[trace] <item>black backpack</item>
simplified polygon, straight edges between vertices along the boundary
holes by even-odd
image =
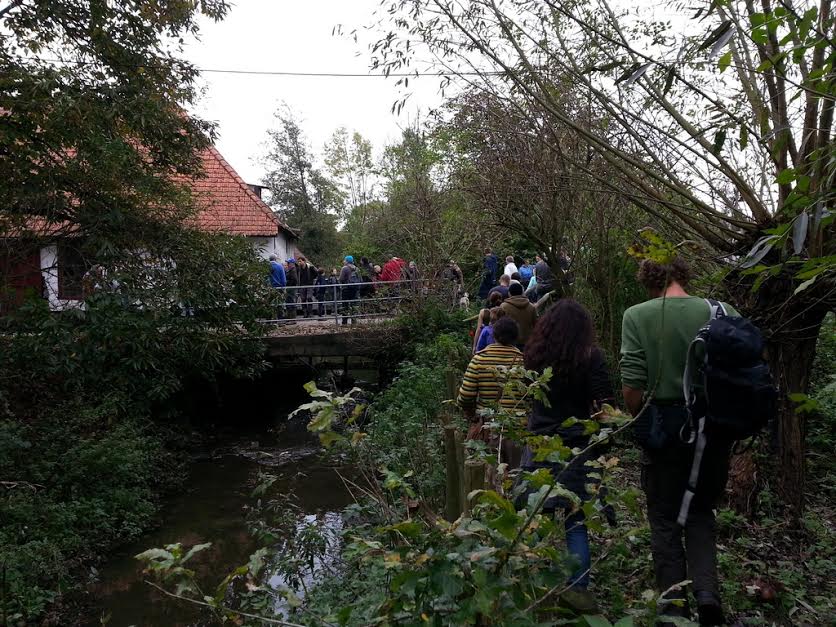
[[[680,434],[684,442],[696,444],[691,473],[679,516],[678,524],[685,525],[688,509],[696,488],[700,465],[708,437],[734,442],[757,435],[777,413],[777,392],[767,363],[764,357],[764,343],[760,330],[746,318],[727,315],[722,304],[714,300],[707,300],[711,313],[708,323],[699,331],[689,347],[683,379],[683,388],[688,418]]]

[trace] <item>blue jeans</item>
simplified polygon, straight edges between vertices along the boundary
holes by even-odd
[[[585,517],[583,511],[578,511],[566,517],[564,522],[566,533],[567,548],[574,561],[578,563],[578,568],[568,581],[575,588],[584,590],[588,588],[589,582],[589,571],[591,567],[591,558],[588,535],[588,531],[584,523]]]

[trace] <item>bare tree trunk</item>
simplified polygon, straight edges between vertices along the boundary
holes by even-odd
[[[816,347],[816,342],[825,311],[820,311],[801,318],[797,333],[791,333],[768,343],[769,360],[772,371],[779,384],[781,394],[779,400],[778,419],[774,434],[779,453],[779,483],[781,495],[789,506],[793,518],[798,518],[804,509],[806,436],[806,415],[795,410],[795,403],[788,398],[791,393],[807,393]]]

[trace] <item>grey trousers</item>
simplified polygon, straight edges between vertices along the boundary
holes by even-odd
[[[693,446],[680,445],[660,451],[645,451],[642,460],[642,486],[647,498],[648,517],[651,531],[651,548],[657,587],[663,593],[682,581],[691,580],[694,593],[699,602],[711,601],[720,605],[720,594],[716,560],[716,527],[713,509],[723,494],[728,476],[730,444],[709,441],[703,459],[696,491],[685,527],[680,526],[676,521],[693,460]],[[682,600],[682,605],[669,605],[663,612],[669,615],[688,615],[687,596],[684,589],[671,591],[666,598]]]

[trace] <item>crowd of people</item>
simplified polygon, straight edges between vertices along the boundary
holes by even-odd
[[[423,281],[415,261],[408,262],[396,256],[391,256],[382,266],[371,262],[367,257],[361,257],[357,264],[353,255],[345,255],[341,268],[315,267],[302,255],[281,262],[276,255],[270,255],[269,285],[280,292],[283,303],[278,312],[279,317],[294,318],[300,314],[307,318],[314,316],[341,315],[342,324],[356,322],[358,300],[372,298],[379,294],[391,294],[402,288],[417,288]]]
[[[583,501],[601,497],[597,490],[601,476],[591,462],[602,454],[602,444],[593,445],[584,424],[567,419],[595,420],[603,403],[615,404],[615,395],[604,352],[596,345],[592,317],[582,305],[571,299],[559,299],[541,314],[531,301],[544,297],[556,279],[543,255],[532,266],[526,259],[518,266],[510,255],[499,277],[499,258],[486,249],[480,296],[488,302],[479,315],[471,360],[463,378],[457,401],[470,423],[468,438],[481,439],[498,450],[504,461],[527,472],[546,467],[562,485]],[[660,610],[666,616],[689,617],[688,599],[682,582],[690,579],[701,625],[723,625],[717,569],[714,508],[723,492],[729,468],[730,442],[722,437],[712,438],[699,454],[703,468],[696,493],[686,506],[684,494],[698,482],[691,479],[696,443],[680,437],[689,417],[683,390],[683,374],[692,339],[717,313],[709,301],[687,294],[689,268],[678,258],[668,265],[645,259],[639,268],[638,279],[647,289],[650,299],[624,312],[621,363],[624,403],[633,416],[647,416],[667,437],[662,445],[649,439],[642,441],[642,488],[646,495],[651,534],[651,549],[657,586],[664,595]],[[568,553],[574,558],[574,570],[565,590],[586,611],[595,605],[588,589],[591,568],[590,545],[583,510],[574,507],[566,497],[549,498],[543,511],[563,513]],[[527,416],[528,431],[539,436],[559,436],[564,446],[578,453],[570,462],[536,461],[533,449],[498,439],[483,418],[496,406],[521,411]],[[551,367],[553,375],[545,399],[528,402],[521,396],[524,386],[507,385],[510,378],[525,372],[514,365],[540,373]],[[725,303],[717,305],[730,316],[738,315]],[[564,276],[569,265],[568,257],[559,260]]]

